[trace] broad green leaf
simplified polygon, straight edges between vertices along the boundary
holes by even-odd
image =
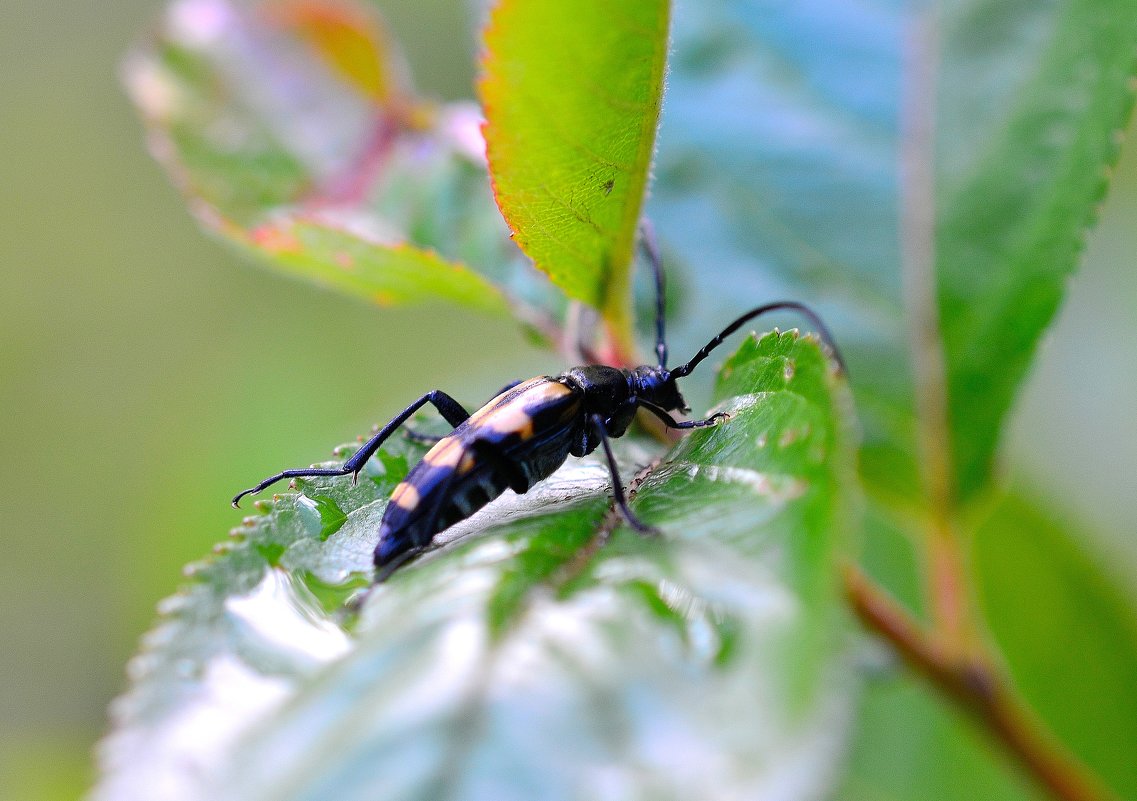
[[[711,1],[677,6],[667,101],[662,120],[653,191],[647,210],[668,253],[684,266],[685,306],[671,324],[673,354],[685,359],[714,333],[715,328],[748,308],[779,298],[797,299],[813,305],[831,325],[848,363],[864,433],[861,464],[871,491],[912,505],[916,471],[911,415],[911,388],[900,295],[897,214],[897,124],[903,8],[895,4],[844,3],[814,0],[784,4]]]
[[[492,202],[476,110],[468,104],[435,107],[413,96],[400,54],[375,15],[347,0],[297,0],[238,4],[223,0],[173,0],[157,30],[125,60],[123,78],[145,122],[152,151],[171,176],[202,225],[272,265],[371,301],[408,302],[436,296],[492,314],[509,313],[504,295],[488,278],[509,284],[523,265]],[[359,273],[343,266],[344,254],[349,254]]]
[[[992,488],[992,461],[1006,413],[1077,258],[1081,238],[1101,197],[1132,96],[1137,19],[1129,2],[962,2],[922,4],[860,2],[730,3],[714,1],[680,6],[650,214],[669,251],[689,265],[688,315],[700,326],[673,325],[678,356],[706,341],[706,319],[724,319],[763,301],[787,296],[814,304],[832,326],[847,360],[865,436],[859,465],[872,503],[865,553],[870,571],[917,612],[926,591],[914,574],[922,568],[924,506],[916,441],[913,374],[901,281],[898,166],[904,80],[910,76],[913,10],[939,9],[937,79],[935,102],[935,276],[944,346],[952,467],[958,498],[957,519],[971,525],[985,510],[968,508],[973,497]],[[1043,698],[1022,688],[1064,742],[1108,774],[1108,759],[1078,741],[1079,732],[1098,726],[1092,703],[1046,713]],[[1034,626],[1012,638],[990,603],[984,607],[1007,665],[1027,664],[1050,639]],[[939,707],[918,703],[907,721],[888,721],[901,731],[926,731],[928,748],[945,748],[958,726],[941,721]],[[1068,681],[1079,699],[1100,675],[1094,664],[1068,664]],[[900,767],[889,791],[837,797],[908,797],[912,789]],[[959,774],[931,755],[919,753],[936,781],[954,782]],[[857,750],[885,762],[895,739],[881,739]],[[1014,577],[1015,560],[1010,550],[993,570]],[[951,788],[922,787],[918,797],[935,797]],[[999,797],[980,792],[951,797]],[[1125,673],[1115,665],[1109,684]]]
[[[595,457],[575,461],[524,496],[507,496],[444,534],[447,545],[399,571],[367,597],[357,617],[343,609],[343,598],[366,583],[376,528],[403,461],[422,452],[404,441],[370,464],[358,485],[326,479],[299,482],[298,490],[261,503],[230,544],[193,570],[190,584],[162,607],[162,617],[131,666],[131,689],[114,707],[115,727],[101,748],[103,774],[93,798],[212,799],[488,799],[817,797],[831,780],[841,754],[854,690],[836,566],[857,523],[842,389],[816,344],[790,333],[747,342],[727,363],[716,389],[718,407],[732,416],[724,425],[694,432],[649,470],[653,445],[625,438],[617,441],[619,458],[634,486],[636,511],[664,530],[660,538],[645,538],[621,526],[612,512],[606,467]]]
[[[254,254],[265,254],[282,270],[365,298],[381,306],[443,299],[461,305],[491,313],[508,312],[504,298],[479,275],[441,257],[437,253],[403,244],[379,245],[358,234],[332,224],[291,216],[260,225],[247,232],[233,231],[233,239]]]
[[[833,801],[975,801],[1047,801],[1050,797],[1005,758],[999,746],[960,709],[942,698],[919,677],[899,674],[872,678],[866,685],[857,714],[857,723],[845,775],[830,796]]]
[[[650,213],[662,238],[689,267],[696,290],[688,302],[700,321],[725,318],[761,301],[787,296],[815,303],[832,324],[848,359],[866,436],[861,465],[871,493],[908,513],[920,514],[913,418],[913,382],[900,280],[898,192],[901,104],[915,12],[938,8],[938,92],[925,100],[935,104],[935,270],[947,370],[945,378],[955,478],[961,504],[990,484],[992,461],[1003,420],[1075,262],[1117,151],[1118,134],[1132,104],[1137,19],[1128,0],[1039,3],[971,0],[941,4],[856,2],[732,3],[713,1],[681,6],[675,25],[675,45]],[[693,345],[706,336],[683,330],[677,340]]]
[[[654,149],[668,45],[670,6],[668,0],[552,0],[500,0],[492,11],[485,35],[484,74],[478,86],[486,115],[487,150],[497,201],[522,250],[570,296],[599,308],[617,332],[630,331],[630,275],[634,245]]]
[[[1131,0],[1069,0],[1057,4],[972,0],[947,5],[943,23],[944,64],[940,75],[937,258],[951,414],[952,443],[959,494],[965,499],[982,489],[990,475],[1003,420],[1028,369],[1039,338],[1055,314],[1082,251],[1086,233],[1096,218],[1132,107],[1137,73],[1137,15]]]

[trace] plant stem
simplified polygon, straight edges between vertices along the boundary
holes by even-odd
[[[899,653],[906,663],[974,716],[1035,779],[1057,799],[1064,801],[1115,801],[1116,797],[1074,757],[1059,745],[985,655],[962,656],[953,645],[924,632],[910,614],[857,566],[850,564],[845,569],[845,590],[854,610],[865,625],[888,641]]]
[[[935,130],[938,53],[938,22],[935,3],[913,12],[906,44],[901,120],[900,185],[901,276],[911,362],[915,387],[917,439],[923,487],[929,515],[927,530],[927,583],[933,619],[941,641],[961,655],[970,647],[967,583],[954,513],[955,500],[944,350],[935,277]]]

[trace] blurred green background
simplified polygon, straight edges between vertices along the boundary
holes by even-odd
[[[148,0],[93,4],[12,0],[0,31],[0,400],[3,501],[0,576],[0,799],[73,799],[90,777],[90,748],[105,726],[105,706],[124,684],[124,667],[158,600],[176,587],[182,565],[205,554],[240,518],[227,498],[271,469],[311,462],[385,418],[428,387],[452,388],[470,402],[486,396],[508,379],[562,368],[557,356],[531,349],[512,327],[443,307],[379,311],[247,265],[199,232],[167,178],[145,152],[142,131],[117,79],[118,60],[161,4]],[[1010,476],[1096,527],[1099,548],[1137,600],[1137,417],[1131,412],[1137,387],[1137,273],[1131,266],[1137,243],[1137,156],[1130,147],[1081,272],[1023,397],[1007,450]],[[439,97],[467,97],[473,48],[464,2],[390,0],[383,5],[410,58],[420,88]]]

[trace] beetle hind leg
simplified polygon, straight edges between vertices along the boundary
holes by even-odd
[[[444,439],[446,435],[433,435],[408,428],[404,428],[403,433],[406,438],[417,443],[433,446]],[[460,406],[461,414],[453,415],[453,418],[443,413],[444,418],[455,428],[470,416]],[[521,384],[522,380],[515,380],[505,385],[488,400],[491,400]]]
[[[411,441],[429,446],[433,446],[445,438],[445,435],[432,435],[409,428],[404,428],[402,433],[405,438]]]
[[[277,482],[287,478],[352,475],[354,480],[365,464],[391,434],[405,423],[419,408],[428,403],[434,405],[447,422],[456,427],[469,418],[469,413],[453,398],[440,390],[432,390],[415,401],[397,415],[367,441],[339,468],[314,468],[285,470],[267,478],[253,487],[239,493],[232,499],[232,506],[237,507],[241,499],[247,495],[254,494]]]

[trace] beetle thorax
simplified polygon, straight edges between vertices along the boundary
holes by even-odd
[[[584,394],[586,411],[602,413],[606,417],[625,404],[632,393],[632,386],[627,372],[613,367],[598,365],[588,365],[573,368],[565,372],[562,377],[575,386]]]

